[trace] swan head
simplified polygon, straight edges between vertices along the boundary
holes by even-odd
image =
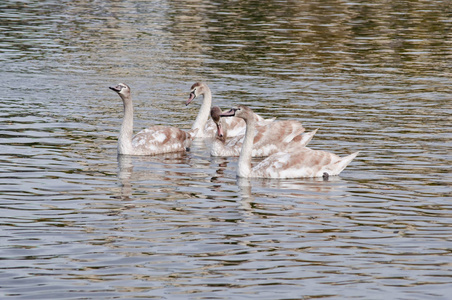
[[[222,125],[220,121],[220,117],[222,113],[221,109],[217,106],[215,106],[211,108],[211,112],[210,115],[217,127],[217,133],[216,137],[221,140],[225,140],[225,135],[223,130]]]
[[[186,105],[188,105],[196,98],[201,95],[205,95],[203,94],[209,89],[207,85],[205,83],[201,82],[196,82],[198,83],[193,84],[191,88],[189,98],[186,102]]]
[[[228,111],[220,114],[221,117],[228,117],[233,116],[241,118],[245,120],[245,121],[253,117],[253,111],[248,107],[244,105],[239,105],[237,106],[232,108]]]
[[[121,98],[125,97],[129,97],[131,92],[130,87],[127,85],[123,83],[120,83],[115,86],[108,87],[112,90],[118,93],[121,97]]]

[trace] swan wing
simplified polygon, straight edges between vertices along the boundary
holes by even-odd
[[[191,134],[175,127],[159,126],[152,126],[154,127],[147,128],[139,132],[133,137],[132,144],[135,150],[143,155],[148,155],[173,152],[184,151],[189,146],[192,139],[193,138]]]

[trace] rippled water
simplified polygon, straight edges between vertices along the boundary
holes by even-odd
[[[447,299],[452,290],[451,119],[452,8],[449,1],[240,1],[23,1],[0,3],[0,75],[3,91],[0,97],[0,295],[4,298],[33,299],[110,299],[117,298],[176,299]],[[200,79],[209,83],[216,103],[224,109],[238,103],[249,105],[265,117],[300,119],[308,130],[320,128],[310,146],[343,155],[356,151],[362,152],[339,177],[327,181],[308,179],[286,180],[236,180],[237,158],[210,158],[208,141],[196,140],[187,154],[116,158],[116,142],[122,115],[121,99],[107,87],[122,81],[131,85],[135,101],[135,126],[137,130],[151,124],[169,124],[189,129],[199,108],[199,102],[185,108],[190,86]]]

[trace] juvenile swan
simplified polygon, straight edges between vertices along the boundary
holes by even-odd
[[[268,157],[252,168],[251,163],[254,136],[256,128],[256,123],[252,115],[252,110],[246,106],[240,105],[234,108],[229,111],[221,114],[222,117],[227,116],[235,116],[244,119],[246,123],[246,132],[238,163],[237,172],[238,177],[282,178],[319,177],[325,176],[324,173],[330,176],[339,174],[356,156],[359,152],[356,152],[343,158],[329,152],[309,149],[310,148],[293,149],[289,152],[278,152]]]
[[[117,85],[108,88],[118,93],[122,100],[124,105],[124,115],[118,140],[118,154],[133,155],[153,155],[165,153],[184,151],[189,147],[197,130],[191,130],[187,132],[181,130],[175,127],[163,126],[153,126],[139,132],[133,137],[133,106],[130,89],[128,85],[121,83]]]
[[[192,129],[199,129],[195,137],[208,138],[214,138],[216,133],[216,127],[214,123],[209,118],[212,102],[212,94],[210,89],[206,83],[198,82],[193,84],[191,88],[189,98],[186,102],[186,107],[196,98],[202,95],[203,97],[203,102],[193,125],[192,124]],[[242,119],[238,118],[229,118],[224,122],[224,126],[228,131],[228,136],[232,137],[244,132],[245,128],[245,123]],[[265,120],[260,116],[253,113],[253,115],[257,121],[262,122],[270,122],[274,119]]]
[[[306,134],[302,134],[305,130],[300,122],[295,120],[282,120],[280,121],[275,121],[269,124],[257,124],[254,136],[252,152],[252,157],[263,157],[292,148],[303,148],[311,141],[317,130]],[[223,129],[222,121],[228,118],[219,118],[222,112],[219,107],[215,106],[211,108],[211,118],[217,126],[217,131],[216,138],[212,144],[211,151],[211,156],[239,156],[242,145],[245,137],[245,133],[241,134],[226,141],[228,133],[226,129]]]

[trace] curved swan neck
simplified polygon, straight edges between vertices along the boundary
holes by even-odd
[[[245,136],[242,147],[238,163],[237,172],[238,177],[249,177],[251,170],[251,161],[253,145],[256,125],[254,118],[245,119],[246,125],[246,129]]]
[[[198,114],[192,127],[192,129],[194,129],[198,128],[200,130],[197,132],[203,131],[208,119],[210,115],[210,111],[212,102],[212,95],[210,89],[206,86],[205,85],[205,90],[203,94],[203,102],[200,109]]]
[[[119,136],[118,141],[118,154],[131,154],[133,147],[132,148],[133,127],[133,107],[132,100],[130,96],[126,96],[120,95],[123,101],[124,107],[124,114]]]

